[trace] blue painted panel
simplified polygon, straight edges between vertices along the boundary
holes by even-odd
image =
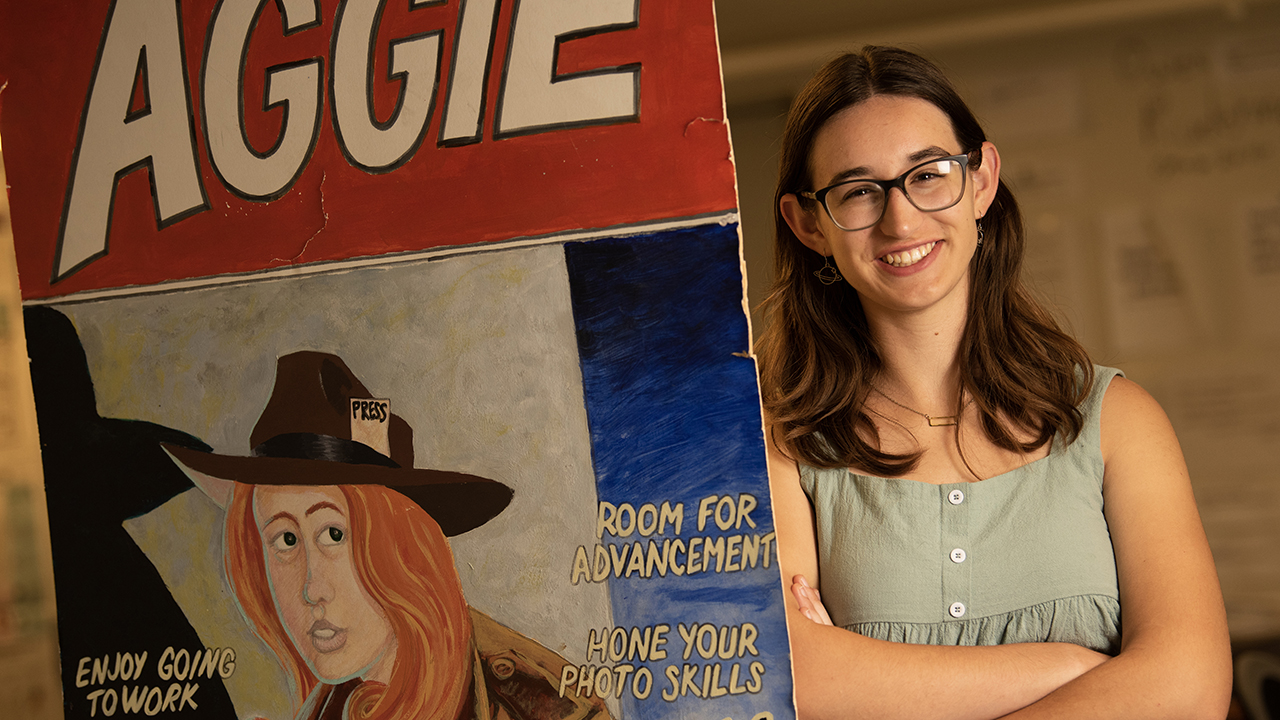
[[[643,702],[638,669],[628,676],[620,695],[625,718],[699,717],[750,720],[768,711],[774,718],[794,717],[782,593],[775,549],[754,363],[749,351],[736,225],[719,225],[565,245],[598,492],[613,531],[606,530],[598,540],[602,549],[585,548],[591,572],[575,574],[578,583],[593,582],[606,569],[616,628],[668,626],[665,658],[644,662],[632,657],[612,659],[598,650],[591,657],[591,664],[615,668],[629,664],[650,669],[654,684]],[[627,503],[649,525],[654,515],[640,511],[646,504],[683,506],[682,525],[643,536],[626,511],[608,512]],[[684,657],[687,643],[680,629],[713,625],[727,655],[747,622],[758,632],[750,646],[723,658],[720,647],[710,659],[696,648],[700,636],[703,651],[710,649],[711,630],[693,636],[695,647]],[[725,542],[726,552],[694,565],[690,547]],[[730,551],[733,546],[756,546],[754,567]],[[667,573],[648,565],[650,546],[668,560]],[[644,568],[630,562],[630,553],[638,546],[646,553]],[[711,512],[699,530],[700,507]]]

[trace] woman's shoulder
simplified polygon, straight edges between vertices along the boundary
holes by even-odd
[[[1157,400],[1138,383],[1123,377],[1117,377],[1106,390],[1101,409],[1101,428],[1100,447],[1105,470],[1104,486],[1109,487],[1113,494],[1118,487],[1170,487],[1189,482],[1177,435],[1166,413]]]
[[[1089,373],[1077,365],[1076,372],[1077,383],[1090,383],[1078,401],[1077,406],[1084,418],[1086,426],[1091,423],[1097,425],[1103,411],[1104,400],[1110,388],[1117,380],[1124,381],[1124,372],[1117,368],[1093,364]]]
[[[1101,417],[1103,452],[1106,457],[1113,450],[1132,442],[1142,442],[1172,435],[1173,429],[1164,410],[1155,398],[1139,384],[1121,375],[1115,376],[1105,388],[1101,404]]]
[[[1092,383],[1087,398],[1101,400],[1112,382],[1117,379],[1122,379],[1126,376],[1121,369],[1104,365],[1094,364],[1090,367]],[[1076,370],[1077,381],[1083,381],[1086,375],[1082,368],[1077,365]]]
[[[827,471],[809,464],[779,435],[782,431],[781,426],[773,423],[767,411],[763,415],[767,461],[773,490],[776,494],[779,485],[791,486],[797,485],[807,493],[812,493],[816,474]],[[819,442],[825,442],[820,431],[812,433]]]

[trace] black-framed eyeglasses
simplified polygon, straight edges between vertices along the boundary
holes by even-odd
[[[898,188],[913,206],[923,212],[936,212],[955,206],[964,194],[969,160],[968,153],[928,160],[908,170],[893,180],[856,179],[839,182],[813,192],[803,191],[797,195],[820,202],[836,227],[848,231],[863,230],[879,223],[885,210],[887,195],[892,188]]]

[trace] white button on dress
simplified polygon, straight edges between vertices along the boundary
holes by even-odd
[[[960,548],[954,548],[950,554],[950,559],[955,563],[963,563],[966,559],[967,555],[964,549]]]
[[[948,498],[949,502],[953,505],[959,505],[964,501],[965,495],[963,491],[958,489],[950,491]]]
[[[966,608],[964,604],[960,602],[955,602],[948,609],[950,615],[955,618],[961,618],[966,612]]]

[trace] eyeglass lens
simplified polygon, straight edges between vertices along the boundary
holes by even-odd
[[[922,165],[910,171],[903,179],[901,186],[908,200],[918,209],[925,212],[937,211],[953,206],[963,193],[965,176],[963,165],[952,159],[943,159]],[[885,205],[886,191],[880,184],[867,181],[853,181],[830,188],[824,199],[826,207],[835,223],[842,228],[851,230],[867,228],[879,222]]]

